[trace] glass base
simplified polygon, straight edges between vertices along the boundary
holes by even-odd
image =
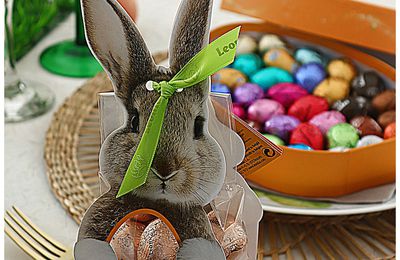
[[[32,82],[26,82],[18,81],[17,83],[5,87],[5,97],[4,101],[5,121],[6,123],[13,122],[19,122],[36,117],[45,113],[51,109],[54,103],[55,97],[53,92],[51,92],[49,88],[42,85],[38,83]]]
[[[102,71],[102,67],[98,62],[92,55],[88,47],[84,45],[78,45],[73,41],[65,41],[49,47],[41,54],[40,58],[40,62],[43,67],[47,70],[55,74],[70,77],[91,77],[95,76],[98,72]]]

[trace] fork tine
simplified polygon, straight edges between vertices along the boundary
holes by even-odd
[[[17,206],[12,206],[12,207],[17,214],[34,230],[42,237],[51,244],[55,247],[64,252],[68,251],[67,250],[67,248],[59,242],[53,239],[34,224],[26,215],[22,213],[23,212],[16,207]]]
[[[51,260],[54,259],[54,256],[52,255],[41,247],[41,246],[36,244],[30,239],[15,225],[9,219],[5,217],[5,222],[10,226],[12,230],[16,233],[29,245],[36,251],[41,255],[47,260]]]
[[[7,210],[6,209],[6,214],[23,230],[38,243],[45,249],[54,255],[59,257],[61,252],[62,253],[65,251],[60,252],[59,249],[58,249],[54,247],[46,240],[39,235],[33,230],[31,230],[22,222],[11,212]]]
[[[32,250],[30,246],[26,245],[21,239],[21,238],[15,235],[14,234],[11,230],[11,229],[6,226],[5,228],[5,232],[8,237],[13,241],[27,254],[34,259],[45,259],[34,251],[35,250]]]

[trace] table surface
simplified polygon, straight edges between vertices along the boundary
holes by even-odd
[[[5,173],[4,177],[5,185],[5,210],[15,205],[28,215],[38,226],[43,228],[47,233],[64,244],[72,247],[76,237],[78,226],[67,213],[52,193],[47,179],[43,155],[46,131],[51,121],[53,114],[68,96],[72,94],[86,79],[75,79],[58,76],[45,71],[39,64],[39,55],[47,47],[62,40],[74,38],[74,17],[71,16],[45,38],[25,57],[16,65],[21,76],[26,79],[33,80],[48,85],[54,92],[56,96],[56,103],[52,110],[43,116],[22,123],[6,124],[5,129]],[[172,28],[174,17],[180,0],[159,1],[137,0],[139,10],[138,25],[148,46],[152,52],[166,50]],[[257,21],[256,19],[220,10],[221,0],[214,0],[212,23],[212,28],[232,22],[240,22]],[[30,259],[6,236],[5,241],[5,259]],[[394,8],[394,1],[386,0],[379,3],[384,6]],[[365,2],[376,3],[375,0],[364,0]]]

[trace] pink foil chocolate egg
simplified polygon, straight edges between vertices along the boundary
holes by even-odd
[[[272,117],[276,115],[281,115],[285,113],[285,109],[284,108],[280,103],[273,100],[267,99],[261,99],[256,101],[251,105],[250,105],[247,112],[248,114],[248,119],[251,120],[257,121],[263,124]]]
[[[234,114],[240,118],[243,119],[247,118],[246,117],[246,112],[244,108],[239,104],[235,103],[233,103],[232,110],[233,114]]]
[[[326,99],[324,98],[311,95],[309,95],[299,99],[295,102],[291,106],[288,111],[288,115],[294,116],[303,122],[307,122],[313,117],[318,114],[328,110],[329,109],[329,105]]]
[[[309,123],[314,125],[318,127],[323,134],[326,135],[326,134],[331,127],[337,124],[346,122],[346,119],[344,115],[337,111],[326,111],[321,113],[314,116],[309,122]]]
[[[262,88],[255,84],[250,83],[246,83],[236,88],[233,94],[234,101],[239,104],[247,106],[251,104],[255,101],[259,99],[263,98],[264,94]]]
[[[280,83],[271,87],[268,91],[268,96],[272,99],[279,102],[280,103],[286,108],[290,107],[294,102],[300,98],[308,95],[308,92],[303,88],[296,84],[292,83]]]
[[[300,123],[300,121],[296,118],[291,116],[285,115],[277,115],[272,117],[267,121],[265,123],[265,131],[269,133],[277,136],[284,140],[288,140],[290,134]]]

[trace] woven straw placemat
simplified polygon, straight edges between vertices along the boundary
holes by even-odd
[[[394,210],[376,213],[350,216],[324,217],[314,217],[265,213],[263,219],[260,224],[259,259],[267,257],[274,259],[284,256],[288,259],[308,259],[311,254],[316,259],[389,259],[395,257],[395,217]],[[97,100],[97,93],[113,90],[111,84],[104,72],[94,78],[88,81],[66,100],[54,115],[46,136],[45,157],[48,178],[53,192],[62,205],[78,224],[81,220],[85,211],[99,194],[98,163],[98,154],[100,147],[100,139]]]

